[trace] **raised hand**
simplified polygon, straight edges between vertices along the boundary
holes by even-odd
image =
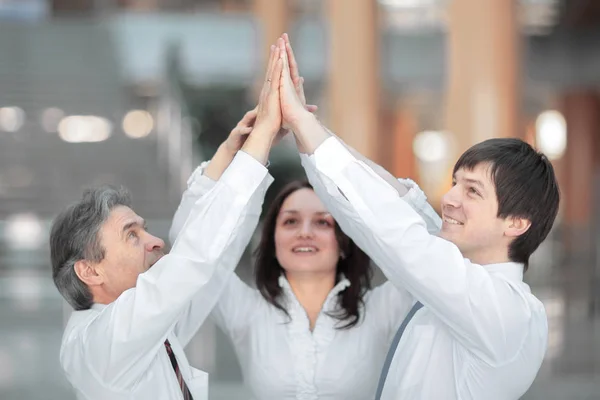
[[[294,133],[298,149],[302,153],[311,153],[326,140],[332,135],[320,124],[317,119],[304,105],[304,94],[302,86],[303,79],[299,76],[297,64],[288,39],[286,35],[279,39],[278,44],[281,51],[285,50],[283,60],[283,64],[280,88],[280,101],[283,123],[291,129]]]
[[[289,36],[285,32],[281,37],[284,41],[288,58],[290,61],[290,66],[293,84],[297,94],[305,108],[312,113],[316,112],[319,108],[315,105],[306,105],[306,101],[303,84],[305,79],[299,75],[298,65],[297,65],[293,51],[289,40]],[[275,143],[288,134],[290,129],[290,126],[284,122],[281,129],[277,136]]]
[[[289,40],[286,41],[282,36],[278,41],[279,50],[284,52],[282,77],[281,78],[280,98],[283,121],[284,125],[294,129],[295,124],[304,116],[311,111],[306,110],[303,86],[303,79],[299,76],[297,64]]]
[[[295,89],[298,96],[302,104],[306,105],[306,99],[303,86],[304,78],[300,76],[299,71],[298,65],[287,33],[284,33],[282,37],[285,43],[287,57],[289,65],[290,73],[291,78]],[[307,105],[306,108],[309,111],[314,113],[317,109],[317,106],[313,105]]]
[[[271,53],[267,69],[267,73],[263,87],[259,97],[259,102],[257,109],[256,119],[252,131],[248,137],[242,148],[246,152],[261,162],[266,163],[270,149],[281,127],[282,119],[280,101],[280,91],[283,63],[283,58],[285,54],[285,47],[271,46]]]
[[[254,109],[247,112],[230,133],[227,138],[219,147],[206,168],[204,169],[203,174],[215,181],[219,179],[224,171],[230,164],[237,152],[241,149],[253,127],[257,113],[257,108]]]
[[[263,87],[259,98],[259,102],[257,108],[257,115],[255,125],[255,129],[260,127],[264,129],[264,134],[272,134],[274,137],[281,125],[281,113],[279,95],[279,91],[283,61],[282,56],[282,51],[276,46],[271,46],[271,54]]]
[[[228,151],[233,154],[234,153],[241,149],[251,131],[253,129],[256,118],[258,111],[258,107],[255,108],[247,112],[232,131],[231,131],[224,144],[227,150]]]

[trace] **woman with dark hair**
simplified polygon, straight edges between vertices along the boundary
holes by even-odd
[[[285,186],[275,198],[265,216],[255,262],[256,290],[244,283],[232,272],[214,276],[211,281],[213,298],[205,297],[194,301],[206,302],[217,301],[211,317],[231,340],[239,360],[246,385],[253,399],[302,400],[366,400],[374,397],[380,372],[391,341],[399,325],[409,310],[411,296],[388,283],[372,289],[370,259],[341,230],[307,182],[295,181]],[[251,130],[255,111],[250,111],[240,122],[209,163],[203,163],[194,173],[196,185],[188,187],[175,215],[169,236],[173,243],[182,228],[193,204],[209,191],[229,164]],[[412,181],[404,179],[401,183],[409,190],[405,198],[417,209],[427,203],[423,193]],[[301,78],[296,92],[303,94]],[[233,262],[224,257],[223,263]],[[224,272],[233,268],[222,268]]]
[[[264,219],[260,243],[255,253],[255,284],[264,299],[290,317],[283,299],[284,294],[281,281],[286,276],[288,281],[298,274],[300,278],[316,278],[321,280],[323,286],[334,286],[340,283],[344,288],[339,293],[339,307],[331,311],[331,315],[340,322],[340,328],[351,328],[359,322],[360,310],[366,290],[370,290],[372,271],[369,257],[346,236],[325,209],[314,193],[311,185],[306,181],[293,181],[282,189],[272,203]],[[321,310],[320,304],[316,304],[314,310],[305,309],[309,317],[310,329],[314,328],[316,317]],[[320,303],[318,296],[313,301]]]
[[[306,181],[294,181],[285,186],[273,201],[264,218],[260,242],[255,254],[255,289],[242,282],[235,273],[216,275],[210,284],[217,302],[211,317],[232,341],[241,366],[245,383],[253,398],[258,400],[275,399],[327,399],[362,400],[372,398],[388,348],[396,330],[407,313],[408,295],[387,283],[372,289],[370,259],[340,229]],[[197,200],[210,190],[214,182],[204,171],[223,159],[221,148],[210,163],[202,165],[195,173],[206,179],[204,188],[189,188],[184,194],[170,231],[172,243],[182,228],[191,207]],[[408,192],[415,199],[423,194],[415,187]],[[216,301],[206,297],[203,301]]]
[[[246,385],[254,399],[335,399],[362,400],[372,398],[375,392],[381,368],[394,333],[407,313],[405,293],[386,283],[371,290],[371,260],[340,229],[306,181],[294,181],[285,186],[274,199],[264,218],[260,242],[255,253],[255,289],[242,282],[235,273],[217,278],[215,286],[222,285],[211,317],[231,340],[239,360]],[[176,214],[169,238],[174,241],[186,218],[189,208],[203,193],[190,194],[188,189]]]

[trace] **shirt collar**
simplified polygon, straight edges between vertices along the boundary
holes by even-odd
[[[328,295],[325,303],[327,304],[333,298],[348,287],[351,286],[351,282],[346,278],[344,274],[340,274],[340,280],[332,289]],[[295,298],[295,296],[287,279],[284,274],[281,274],[278,280],[279,286],[288,294]]]
[[[91,309],[98,311],[102,311],[103,309],[107,307],[107,305],[98,303],[94,303],[93,305],[92,303]]]
[[[486,271],[504,276],[505,277],[512,281],[523,281],[524,265],[520,263],[510,262],[503,263],[489,264],[483,266]]]

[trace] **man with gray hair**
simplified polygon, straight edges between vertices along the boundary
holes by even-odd
[[[218,187],[195,205],[195,213],[186,223],[186,236],[174,244],[169,255],[163,254],[164,242],[146,231],[144,220],[131,209],[131,202],[127,191],[104,187],[86,191],[80,201],[66,210],[55,220],[51,234],[51,253],[54,281],[61,294],[74,309],[64,333],[60,356],[61,365],[80,399],[182,399],[207,399],[208,374],[190,367],[183,349],[209,314],[218,295],[211,280],[219,271],[237,263],[257,224],[265,192],[271,181],[264,166],[241,151],[236,158],[237,163],[224,173]]]
[[[281,127],[281,116],[279,104],[279,81],[282,65],[279,54],[272,51],[270,64],[250,135],[238,141],[241,147],[231,151],[232,163],[223,163],[220,156],[214,158],[204,174],[217,173],[218,179],[213,188],[194,204],[181,232],[168,255],[163,254],[164,242],[146,231],[144,220],[132,210],[129,195],[124,191],[105,187],[86,191],[81,200],[62,213],[53,224],[50,240],[53,277],[58,290],[75,309],[64,332],[60,355],[61,365],[80,399],[93,400],[151,400],[204,400],[208,398],[208,374],[190,367],[183,349],[209,314],[218,298],[222,282],[235,268],[258,222],[265,193],[272,180],[265,167],[270,149]],[[201,190],[204,180],[212,177],[195,173],[190,180],[188,190]]]

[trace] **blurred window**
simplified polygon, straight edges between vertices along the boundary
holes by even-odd
[[[0,21],[36,21],[44,19],[47,17],[49,7],[48,0],[0,0]]]
[[[252,5],[251,0],[119,0],[119,5],[123,8],[135,10],[153,10],[176,11],[244,11],[250,9]]]

